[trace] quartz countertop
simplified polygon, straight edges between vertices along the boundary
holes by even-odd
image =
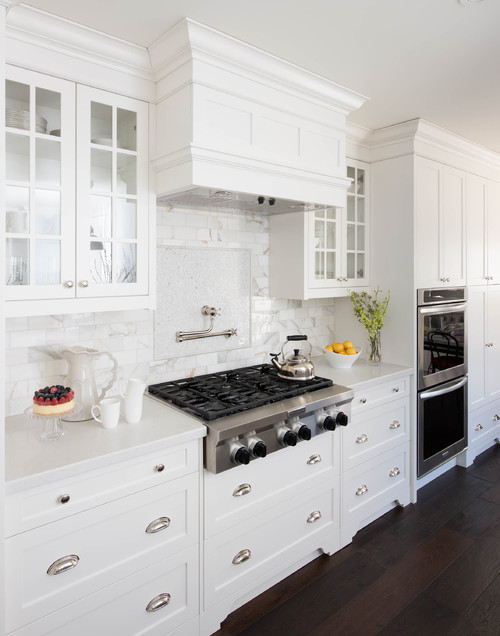
[[[368,364],[364,359],[360,358],[348,369],[337,369],[330,366],[324,357],[312,358],[316,375],[332,379],[335,384],[339,384],[350,388],[357,389],[364,388],[369,383],[386,378],[396,379],[413,373],[413,368],[382,362],[378,365]]]
[[[6,418],[6,492],[10,493],[71,475],[75,475],[164,448],[204,437],[207,428],[199,421],[145,395],[141,422],[131,425],[121,419],[116,428],[106,430],[95,420],[80,422],[63,422],[64,437],[56,441],[42,442],[38,437],[40,430],[39,423],[22,414]]]

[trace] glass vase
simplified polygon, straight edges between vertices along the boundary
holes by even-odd
[[[381,360],[381,333],[379,330],[375,335],[369,336],[368,341],[368,363],[374,365],[380,364]]]

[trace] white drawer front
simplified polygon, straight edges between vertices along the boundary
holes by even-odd
[[[196,617],[199,613],[198,552],[195,547],[175,555],[172,559],[159,561],[155,564],[121,580],[113,585],[91,594],[84,599],[49,615],[14,632],[14,636],[83,636],[107,634],[112,635],[127,635],[162,636],[173,633],[185,636],[191,636],[198,633]],[[149,603],[161,594],[171,597],[162,596],[158,601],[161,606],[157,611],[151,612],[146,610]],[[183,625],[189,626],[190,631],[183,631]]]
[[[198,442],[194,441],[182,446],[160,450],[145,457],[120,463],[105,470],[93,471],[74,478],[12,494],[6,497],[6,537],[66,517],[112,500],[168,481],[194,471],[198,469]]]
[[[193,475],[131,495],[85,512],[7,539],[6,561],[9,583],[7,587],[7,626],[11,630],[56,610],[116,581],[133,571],[144,568],[190,545],[195,545],[198,539],[198,474]],[[54,563],[61,572],[51,575],[47,572]],[[147,527],[158,532],[146,532]]]
[[[351,405],[353,415],[358,413],[369,412],[374,407],[385,403],[389,400],[394,400],[409,395],[409,389],[410,377],[403,377],[396,380],[386,381],[375,386],[364,389],[355,390],[355,395]]]
[[[342,430],[342,462],[343,470],[347,470],[369,460],[398,445],[405,442],[409,439],[409,399],[392,402],[386,407],[378,407],[369,414],[358,415],[352,418],[352,422]]]
[[[489,405],[485,408],[468,414],[468,442],[469,446],[486,438],[500,434],[500,405],[496,403],[492,405]]]
[[[391,502],[400,497],[399,492],[409,490],[409,444],[404,444],[394,451],[389,452],[345,473],[343,480],[342,497],[342,524],[347,523],[354,518],[361,518],[369,514],[378,507]]]
[[[339,472],[339,460],[340,432],[334,431],[315,436],[312,440],[299,443],[296,447],[284,449],[270,455],[264,459],[255,461],[246,466],[241,466],[216,475],[205,471],[204,479],[205,501],[205,537],[211,536],[260,513],[265,509],[280,503],[309,488],[316,483],[325,484],[334,474]]]
[[[332,552],[339,548],[339,515],[338,488],[320,492],[314,489],[303,494],[301,498],[291,499],[286,503],[272,511],[272,515],[264,514],[259,518],[260,526],[255,522],[243,523],[233,530],[221,533],[205,542],[205,609],[233,594],[242,595],[246,586],[252,587],[260,580],[264,580],[274,570],[286,567],[287,563],[296,561],[303,555],[319,548]]]

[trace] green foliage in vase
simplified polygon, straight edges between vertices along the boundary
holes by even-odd
[[[390,299],[390,290],[383,299],[379,299],[379,296],[382,292],[378,286],[372,295],[364,291],[362,292],[348,291],[348,294],[353,304],[353,310],[355,315],[368,332],[369,339],[373,340],[377,337],[383,326],[388,304]]]

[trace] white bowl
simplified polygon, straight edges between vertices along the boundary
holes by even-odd
[[[358,346],[355,346],[357,353],[352,355],[339,354],[334,352],[330,352],[329,350],[323,349],[323,353],[325,356],[327,361],[331,367],[336,368],[350,368],[359,357],[362,351],[362,348]]]

